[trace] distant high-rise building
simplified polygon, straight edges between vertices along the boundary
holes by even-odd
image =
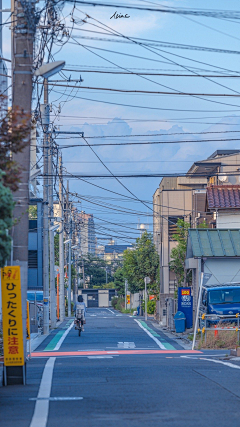
[[[80,242],[82,252],[85,256],[88,253],[95,254],[96,252],[96,242],[95,227],[94,223],[93,214],[87,214],[83,211],[79,214],[80,224],[80,237],[81,241]]]

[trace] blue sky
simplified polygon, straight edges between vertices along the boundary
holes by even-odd
[[[79,74],[84,80],[81,86],[156,91],[169,91],[174,90],[179,92],[235,94],[240,91],[239,78],[211,78],[212,82],[203,77],[180,77],[146,76],[150,81],[136,75],[119,75],[92,73],[78,70],[91,70],[95,69],[120,71],[169,73],[194,75],[199,74],[236,74],[240,71],[239,54],[209,52],[194,50],[159,47],[157,51],[152,47],[145,48],[133,43],[120,43],[86,39],[86,37],[97,37],[121,40],[110,33],[119,32],[125,36],[144,38],[159,41],[226,50],[240,51],[239,21],[193,16],[185,17],[178,15],[124,9],[119,7],[118,12],[130,15],[129,19],[110,19],[117,8],[97,7],[78,5],[73,14],[75,25],[71,39],[61,48],[54,45],[53,54],[55,60],[62,59],[66,60],[66,68],[78,71],[65,71],[64,75],[74,80],[79,78]],[[96,90],[52,87],[50,98],[54,112],[61,106],[61,112],[56,119],[53,113],[54,122],[61,130],[84,131],[85,136],[127,135],[165,133],[164,135],[155,139],[180,141],[188,137],[184,135],[169,135],[175,133],[239,130],[239,97],[202,98],[178,95],[112,93]],[[128,172],[186,172],[193,161],[205,158],[218,148],[239,148],[238,140],[232,142],[205,142],[181,144],[99,147],[95,149],[97,154],[113,173]],[[129,241],[134,237],[138,222],[149,222],[151,230],[151,204],[149,210],[140,202],[128,200],[78,180],[70,180],[70,190],[83,196],[82,207],[86,212],[91,212],[101,220],[96,220],[98,231],[104,234],[102,219],[130,228],[122,228],[124,232],[121,238]],[[87,146],[63,150],[63,162],[68,171],[72,173],[102,173],[107,171]],[[151,3],[168,7],[199,8],[233,10],[239,10],[239,1],[212,1],[204,2],[185,0],[159,2],[155,0]],[[151,201],[153,194],[159,184],[160,178],[146,178],[138,179],[128,178],[121,181],[141,200]],[[90,182],[127,196],[133,197],[114,179],[95,179]],[[10,30],[4,29],[3,55],[10,57]],[[66,4],[61,12],[68,29],[72,25],[69,14],[73,5]],[[105,237],[119,234],[119,227],[106,223]],[[59,144],[76,144],[82,141],[75,139],[59,140]],[[213,138],[228,137],[238,137],[238,133],[219,135],[214,133]],[[89,139],[89,143],[112,142],[112,139]],[[88,31],[106,32],[106,25],[112,28],[107,36],[96,34]],[[130,141],[145,140],[149,138],[135,138],[131,137],[118,140]],[[142,2],[138,0],[130,2],[147,7],[151,2]],[[133,209],[135,214],[123,213],[124,209]],[[99,48],[118,52],[124,55],[100,50]],[[197,135],[189,138],[196,140],[204,138]],[[123,54],[139,56],[147,59],[134,58]],[[5,1],[3,7],[9,7],[9,2]],[[110,206],[121,211],[109,210]],[[92,17],[84,20],[86,14]],[[119,238],[118,243],[124,242]],[[62,75],[55,78],[62,79]]]

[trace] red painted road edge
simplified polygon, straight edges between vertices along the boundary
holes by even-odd
[[[202,352],[201,351],[193,350],[123,350],[119,351],[80,351],[64,352],[60,351],[38,352],[34,352],[30,355],[33,357],[49,357],[53,356],[57,357],[62,356],[68,357],[69,356],[95,356],[100,355],[98,356],[105,355],[134,355],[141,354],[139,355],[156,354],[202,354]]]

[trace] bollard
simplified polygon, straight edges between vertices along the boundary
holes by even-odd
[[[218,331],[216,330],[217,326],[218,325],[213,326],[215,327],[214,336],[215,337],[219,336],[218,335]]]
[[[205,332],[205,343],[206,345],[207,337],[207,329],[206,331],[207,325],[207,321],[206,317],[204,317],[205,323],[205,328],[204,326]]]

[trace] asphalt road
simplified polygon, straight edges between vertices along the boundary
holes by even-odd
[[[240,365],[238,361],[224,360],[224,352],[205,351],[204,353],[192,353],[183,349],[177,341],[170,339],[152,324],[126,315],[122,315],[111,309],[88,309],[85,331],[78,337],[77,331],[71,327],[71,319],[63,323],[60,329],[52,332],[35,351],[27,366],[27,386],[10,386],[0,388],[0,422],[2,427],[103,427],[107,426],[120,427],[156,426],[185,427],[224,427],[238,424],[240,417]]]

